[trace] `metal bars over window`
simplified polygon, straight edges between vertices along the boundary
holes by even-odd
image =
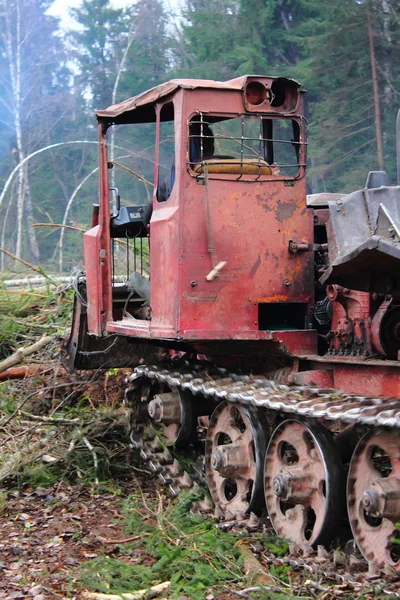
[[[201,178],[207,172],[208,179],[228,179],[254,181],[261,179],[277,179],[292,180],[301,178],[305,174],[306,150],[306,120],[302,117],[291,118],[260,115],[213,115],[200,112],[190,118],[188,128],[187,164],[191,173]]]

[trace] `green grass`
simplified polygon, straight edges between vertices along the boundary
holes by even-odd
[[[194,600],[206,597],[208,590],[216,586],[225,585],[239,581],[243,578],[240,550],[237,545],[238,537],[221,532],[215,527],[215,523],[190,514],[190,506],[197,497],[193,492],[180,495],[176,501],[169,503],[165,510],[160,509],[159,501],[141,496],[132,496],[127,499],[123,511],[127,518],[126,531],[127,535],[141,535],[141,539],[131,545],[129,550],[125,544],[122,551],[131,553],[135,547],[141,549],[138,557],[119,560],[105,556],[99,557],[84,564],[80,568],[79,581],[81,585],[102,592],[119,593],[143,589],[165,581],[171,581],[171,588],[168,598],[178,598],[183,594]]]

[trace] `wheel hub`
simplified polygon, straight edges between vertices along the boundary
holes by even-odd
[[[273,490],[276,496],[282,499],[289,499],[291,492],[291,480],[290,476],[286,476],[282,474],[277,474],[273,480]]]
[[[371,487],[365,490],[361,500],[362,505],[365,511],[377,517],[389,519],[395,523],[400,520],[400,479],[395,477],[383,478],[377,480],[372,483]]]
[[[379,510],[380,504],[379,499],[379,495],[375,489],[369,488],[364,493],[361,501],[365,511],[370,514],[372,514],[378,517],[381,516]]]
[[[248,470],[252,459],[250,449],[240,442],[233,444],[229,444],[218,446],[211,455],[211,467],[223,477],[228,478],[236,478],[241,475],[245,475],[247,470]]]
[[[222,401],[215,410],[210,420],[206,440],[205,465],[209,488],[214,502],[220,511],[228,519],[240,516],[251,511],[256,512],[260,511],[263,503],[262,492],[262,471],[265,452],[265,445],[266,431],[261,424],[261,417],[254,418],[247,410]]]
[[[178,392],[157,393],[148,404],[148,412],[150,417],[156,422],[163,422],[168,425],[174,423],[179,423],[181,419],[181,411],[180,398]]]
[[[343,475],[338,451],[328,431],[316,424],[310,425],[302,422],[289,420],[280,424],[271,436],[265,460],[265,497],[270,518],[274,528],[279,535],[295,542],[300,546],[315,545],[328,541],[344,509]]]
[[[141,402],[144,420],[151,421],[148,425],[149,430],[156,426],[168,446],[174,445],[183,447],[197,439],[197,416],[193,411],[193,402],[191,394],[174,387],[156,384],[148,393],[148,397]]]

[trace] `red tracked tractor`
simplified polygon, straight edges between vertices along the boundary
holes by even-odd
[[[93,227],[84,234],[85,274],[77,277],[73,330],[66,350],[69,367],[83,369],[133,366],[125,396],[132,415],[131,442],[174,493],[191,482],[172,455],[176,446],[204,452],[204,474],[219,517],[229,519],[266,510],[277,533],[303,546],[328,543],[347,518],[362,554],[380,568],[400,569],[399,545],[392,542],[400,516],[400,227],[400,186],[390,186],[385,172],[370,172],[365,188],[347,195],[325,194],[306,196],[307,124],[303,114],[302,91],[298,82],[284,78],[245,76],[230,81],[174,80],[97,113],[99,138],[100,202],[93,209]],[[146,160],[154,148],[152,186],[147,201],[137,202],[135,161]],[[142,135],[148,150],[139,152],[135,144]],[[151,427],[161,430],[167,449],[151,431]],[[114,138],[119,130],[125,133],[117,144]],[[151,181],[140,175],[149,190]]]

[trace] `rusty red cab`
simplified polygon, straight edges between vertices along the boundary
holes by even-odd
[[[313,263],[309,252],[288,253],[289,241],[307,245],[313,234],[312,210],[306,208],[304,200],[306,192],[305,171],[307,139],[307,125],[303,115],[302,95],[299,84],[290,79],[262,77],[243,77],[221,84],[211,81],[175,80],[106,110],[98,112],[100,151],[100,223],[84,235],[88,298],[88,333],[99,336],[109,333],[152,339],[184,340],[205,351],[209,340],[234,341],[253,340],[267,345],[282,340],[291,351],[316,352],[316,333],[311,328],[310,306],[313,302]],[[107,137],[114,126],[152,120],[156,123],[156,147],[152,215],[146,232],[150,240],[150,313],[145,320],[119,315],[113,297],[110,225],[109,157],[107,151]],[[175,181],[167,198],[160,199],[159,157],[160,125],[163,119],[174,120],[175,156],[170,157],[175,170]],[[200,156],[212,136],[215,149],[212,157]],[[199,154],[196,158],[190,155],[197,143]],[[296,330],[296,335],[288,335],[287,329]]]

